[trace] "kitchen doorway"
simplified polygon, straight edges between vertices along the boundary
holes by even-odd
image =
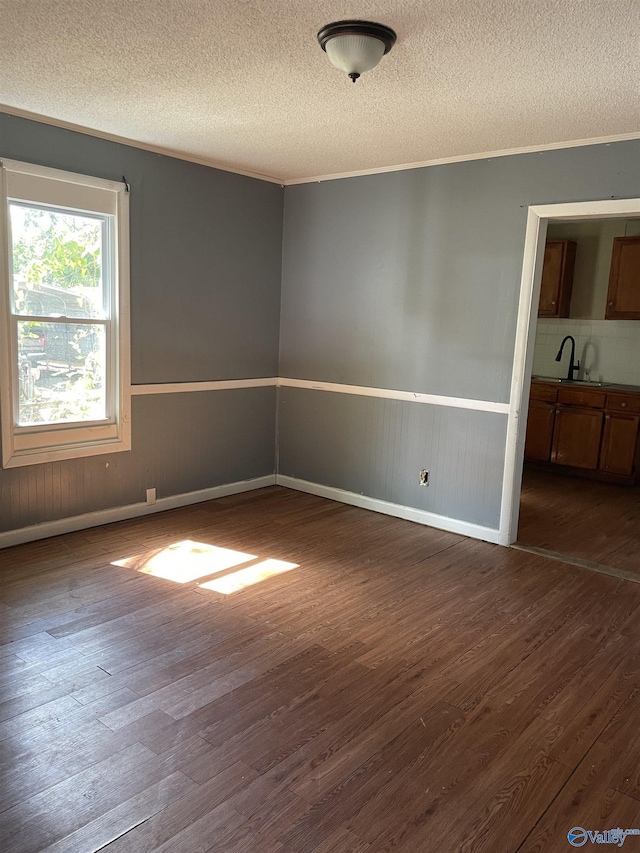
[[[630,199],[534,207],[529,210],[510,408],[500,541],[613,573],[640,580],[640,487],[633,484],[640,456],[629,465],[629,446],[640,434],[640,320],[633,319],[624,292],[619,297],[620,322],[614,322],[616,307],[606,303],[611,263],[611,246],[628,238],[635,261],[640,262],[640,199]],[[548,283],[551,272],[559,284],[572,277],[576,288],[571,296],[561,290],[550,295]],[[585,288],[587,269],[598,272]],[[628,268],[629,252],[625,244],[624,270]]]

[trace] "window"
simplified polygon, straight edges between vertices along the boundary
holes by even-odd
[[[125,184],[4,160],[1,168],[0,253],[0,404],[3,468],[130,449],[130,389],[128,291],[128,195]]]

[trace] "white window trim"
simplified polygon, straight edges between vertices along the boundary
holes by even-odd
[[[3,468],[8,468],[131,450],[131,412],[129,266],[129,197],[126,184],[11,160],[3,159],[0,164],[0,410]],[[15,396],[13,362],[15,354],[12,330],[10,264],[8,232],[8,177],[16,173],[24,183],[33,177],[34,197],[22,200],[72,207],[78,210],[115,213],[115,234],[117,263],[115,293],[114,339],[117,343],[117,352],[113,354],[111,379],[116,382],[115,417],[107,424],[57,424],[48,428],[36,427],[32,430],[16,429],[14,421],[14,404]],[[57,198],[57,188],[78,200],[72,206]]]

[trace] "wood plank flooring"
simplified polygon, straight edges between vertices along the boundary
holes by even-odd
[[[640,577],[640,487],[623,486],[557,475],[525,466],[521,496],[518,542],[596,563]]]
[[[197,853],[375,853],[567,851],[569,829],[640,828],[640,585],[280,488],[276,487],[0,551],[0,733],[2,752],[0,835],[3,853]],[[640,838],[627,838],[624,849],[640,849]]]

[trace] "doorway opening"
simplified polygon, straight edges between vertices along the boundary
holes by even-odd
[[[640,369],[640,198],[534,207],[529,209],[510,407],[500,541],[640,581]]]

